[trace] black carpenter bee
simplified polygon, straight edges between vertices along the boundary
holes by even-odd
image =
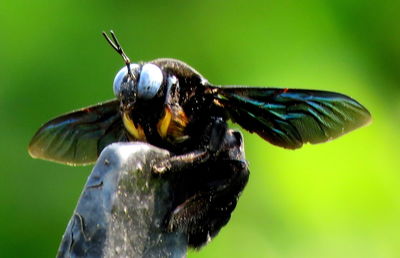
[[[255,132],[265,140],[275,145],[290,149],[300,148],[304,143],[322,143],[336,138],[369,122],[371,113],[354,99],[342,94],[326,91],[280,88],[271,88],[213,85],[189,65],[175,59],[157,59],[149,62],[131,63],[111,31],[112,40],[103,31],[103,34],[112,47],[122,56],[126,64],[116,75],[113,86],[114,93],[117,99],[95,105],[57,117],[43,125],[34,136],[29,145],[30,156],[71,165],[83,165],[95,162],[102,149],[113,142],[134,141],[142,141],[169,150],[173,156],[153,166],[154,173],[163,173],[175,170],[190,170],[190,173],[181,173],[175,177],[176,191],[172,213],[166,220],[166,229],[170,231],[183,231],[186,235],[190,246],[199,247],[215,236],[228,221],[240,194],[247,182],[249,174],[247,163],[244,157],[242,136],[239,132],[227,128],[227,121],[230,119],[250,132]]]

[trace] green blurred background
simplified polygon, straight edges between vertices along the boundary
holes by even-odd
[[[291,151],[272,146],[255,135],[245,133],[246,152],[251,170],[250,180],[229,223],[211,243],[199,252],[190,252],[189,257],[218,257],[355,258],[400,257],[400,157],[399,152],[400,100],[400,2],[375,0],[303,1],[287,0],[271,3],[260,0],[224,1],[151,1],[147,3],[130,1],[79,1],[75,0],[45,1],[20,1],[2,0],[0,4],[1,39],[0,44],[0,138],[1,142],[0,205],[0,257],[53,257],[91,167],[69,167],[30,158],[27,152],[28,142],[40,125],[53,117],[65,112],[112,98],[112,82],[115,74],[124,64],[101,36],[101,30],[115,30],[127,53],[134,60],[149,60],[159,57],[173,57],[189,63],[215,84],[262,85],[332,90],[350,95],[370,109],[374,119],[372,124],[332,142]]]

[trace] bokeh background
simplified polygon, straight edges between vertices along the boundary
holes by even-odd
[[[251,168],[251,177],[230,222],[211,243],[199,252],[189,252],[189,258],[202,257],[369,258],[400,257],[400,141],[399,137],[400,115],[400,1],[371,0],[302,1],[290,0],[270,2],[260,0],[218,1],[83,1],[72,0],[38,1],[2,0],[0,4],[0,143],[0,257],[53,257],[91,167],[69,167],[30,158],[27,152],[28,142],[40,125],[49,119],[62,113],[112,98],[112,82],[115,74],[124,64],[101,36],[101,30],[114,29],[132,60],[149,60],[159,57],[173,57],[189,63],[215,84],[261,85],[332,90],[350,95],[370,109],[374,119],[372,124],[331,142],[291,151],[272,146],[255,135],[245,133],[246,152]]]

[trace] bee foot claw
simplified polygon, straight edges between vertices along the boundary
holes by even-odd
[[[167,172],[171,168],[171,164],[168,160],[164,160],[164,161],[159,162],[152,166],[152,169],[155,174],[163,174]]]

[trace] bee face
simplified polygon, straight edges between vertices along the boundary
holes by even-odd
[[[119,99],[123,99],[124,95],[131,96],[130,101],[134,103],[138,100],[142,101],[140,100],[147,101],[152,99],[161,91],[164,78],[163,74],[161,70],[157,65],[150,63],[143,64],[145,65],[133,64],[129,65],[131,71],[129,74],[127,66],[124,66],[117,74],[114,80],[113,87],[114,95]]]
[[[114,80],[113,87],[114,93],[120,102],[121,114],[124,126],[131,138],[135,140],[146,141],[146,138],[154,134],[156,131],[148,128],[157,127],[157,132],[161,137],[165,137],[172,119],[169,109],[165,109],[166,104],[166,95],[170,94],[168,88],[171,88],[171,76],[176,79],[173,75],[168,76],[168,73],[164,72],[163,68],[156,63],[148,62],[149,63],[131,64],[123,67],[117,74]]]

